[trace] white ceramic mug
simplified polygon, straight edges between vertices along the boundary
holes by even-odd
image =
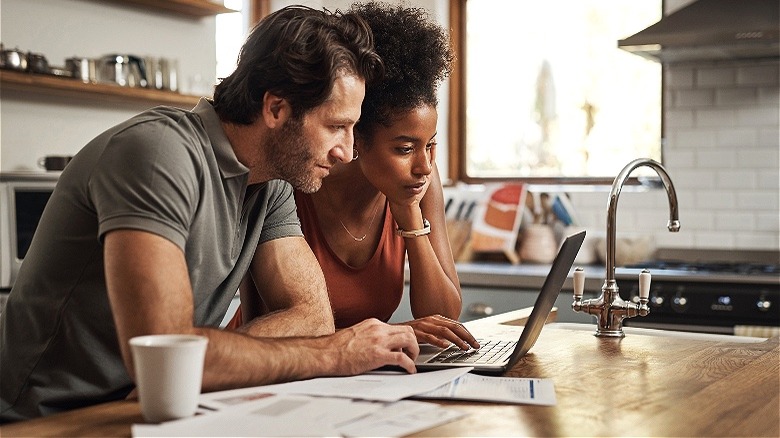
[[[130,340],[139,399],[142,413],[145,420],[155,423],[192,416],[196,411],[201,388],[204,361],[208,339],[204,336],[167,334],[135,337]]]

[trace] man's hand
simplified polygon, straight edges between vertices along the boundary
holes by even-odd
[[[470,332],[459,322],[440,315],[433,315],[398,324],[411,326],[419,343],[426,343],[443,348],[447,348],[450,344],[454,344],[463,350],[467,350],[471,348],[479,348],[479,344]]]
[[[388,325],[375,319],[368,319],[348,328],[339,331],[330,337],[329,347],[334,349],[337,359],[335,374],[340,375],[354,375],[373,370],[388,365],[401,367],[411,374],[416,372],[414,361],[419,353],[419,347],[413,331],[407,326]]]

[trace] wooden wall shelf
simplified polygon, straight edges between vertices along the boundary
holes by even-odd
[[[121,4],[140,6],[146,8],[153,9],[195,17],[205,17],[225,13],[238,12],[220,4],[207,0],[103,0]]]
[[[79,80],[48,75],[4,70],[0,70],[0,91],[13,90],[51,96],[53,95],[69,98],[99,102],[133,103],[157,105],[169,105],[186,109],[190,109],[196,105],[200,96],[182,94],[170,91],[131,87],[124,87],[116,85],[99,83],[85,83]]]

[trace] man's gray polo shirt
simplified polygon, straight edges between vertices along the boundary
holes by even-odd
[[[0,419],[7,420],[32,417],[125,397],[134,386],[123,364],[105,287],[102,239],[109,231],[120,229],[144,230],[164,237],[184,250],[193,292],[195,326],[217,326],[224,316],[258,244],[284,236],[302,236],[290,185],[277,180],[247,188],[248,169],[238,161],[209,101],[203,100],[191,111],[165,107],[153,108],[99,135],[76,155],[65,170],[48,204],[0,321]]]

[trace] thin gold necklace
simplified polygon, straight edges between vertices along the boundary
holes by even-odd
[[[342,226],[343,228],[352,239],[357,242],[362,242],[366,238],[368,233],[371,229],[374,221],[377,215],[379,204],[380,195],[375,202],[375,205],[371,220],[369,224],[365,234],[361,237],[357,237],[350,232],[341,219],[337,218]],[[335,216],[336,212],[328,189],[325,185],[325,191],[328,198],[329,204],[331,209]]]

